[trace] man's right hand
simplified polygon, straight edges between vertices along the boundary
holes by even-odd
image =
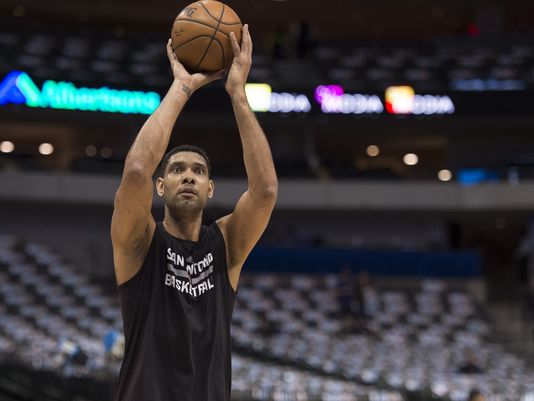
[[[213,73],[198,73],[190,74],[179,61],[172,48],[171,39],[169,39],[167,45],[167,55],[173,72],[174,80],[180,82],[184,87],[184,91],[187,93],[188,97],[199,88],[213,81],[222,78],[227,71],[223,69]]]

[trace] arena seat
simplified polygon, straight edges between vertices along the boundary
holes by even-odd
[[[522,360],[492,342],[491,324],[484,316],[484,310],[462,286],[453,286],[441,281],[417,280],[401,285],[385,279],[365,291],[365,317],[358,325],[341,315],[336,297],[337,276],[332,274],[253,274],[245,271],[241,279],[232,323],[234,394],[236,399],[268,399],[279,393],[290,399],[300,399],[300,394],[307,394],[310,399],[357,399],[357,394],[390,391],[393,398],[404,392],[425,392],[458,401],[463,400],[472,387],[483,387],[488,394],[509,399],[534,391],[533,373]],[[103,339],[110,330],[121,332],[121,315],[116,294],[106,292],[49,247],[20,241],[11,235],[0,236],[0,359],[10,358],[23,361],[34,368],[54,371],[70,377],[90,377],[104,371],[118,372],[120,361],[107,353]],[[483,373],[471,375],[458,373],[467,351],[475,354]]]

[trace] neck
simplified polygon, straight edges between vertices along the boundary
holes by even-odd
[[[165,214],[163,224],[166,231],[173,236],[182,239],[192,241],[198,241],[202,222],[202,211],[199,213],[181,213],[178,211],[174,211],[165,206]]]

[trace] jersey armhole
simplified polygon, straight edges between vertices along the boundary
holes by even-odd
[[[223,269],[227,284],[231,291],[234,296],[235,297],[238,292],[238,290],[233,288],[232,284],[231,284],[229,275],[228,270],[227,254],[226,241],[221,229],[217,223],[216,221],[212,224],[216,226],[216,230],[220,236],[222,240],[224,252],[224,264],[225,268]]]
[[[159,228],[158,227],[159,223],[156,223],[154,227],[154,233],[146,255],[139,269],[134,275],[124,282],[117,286],[117,288],[121,289],[127,287],[127,285],[137,278],[146,267],[147,260],[149,256],[151,254],[156,243],[156,237],[158,233]]]

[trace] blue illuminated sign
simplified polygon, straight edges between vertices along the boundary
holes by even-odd
[[[159,93],[149,92],[122,90],[113,89],[106,87],[95,88],[77,87],[71,82],[58,82],[51,80],[46,80],[40,90],[27,73],[13,70],[0,84],[0,105],[11,104],[24,104],[30,107],[75,110],[110,112],[118,113],[151,114],[159,105],[161,101]]]
[[[487,182],[498,182],[500,178],[498,172],[482,168],[467,168],[458,171],[457,176],[457,181],[462,185],[468,186],[482,183]]]

